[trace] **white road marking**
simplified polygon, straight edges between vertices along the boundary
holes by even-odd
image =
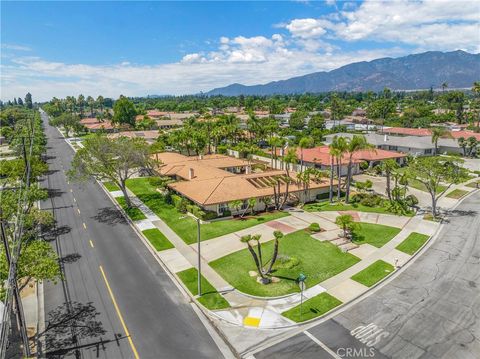
[[[307,336],[313,341],[321,347],[336,359],[340,359],[342,358],[338,355],[322,342],[317,338],[311,334],[307,331],[302,332]]]

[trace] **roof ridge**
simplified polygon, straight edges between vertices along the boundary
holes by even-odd
[[[202,204],[205,204],[208,200],[213,194],[219,186],[224,180],[227,177],[222,177],[218,184],[214,187],[210,193],[203,202]]]

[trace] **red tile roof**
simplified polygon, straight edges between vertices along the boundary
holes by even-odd
[[[474,137],[478,140],[480,141],[480,133],[476,133],[472,131],[462,130],[460,131],[451,131],[451,134],[453,138],[457,139],[461,137],[463,137],[466,139],[470,137]]]
[[[353,158],[360,160],[371,161],[378,161],[388,159],[390,159],[406,157],[408,155],[398,152],[390,151],[376,148],[378,149],[370,150],[364,150],[354,153]]]
[[[429,136],[431,135],[431,131],[430,129],[422,128],[410,128],[396,127],[392,127],[390,128],[384,128],[382,132],[386,133],[403,135],[420,136]]]
[[[352,158],[354,163],[358,163],[362,161],[378,161],[393,158],[399,158],[406,157],[406,155],[402,153],[391,151],[384,150],[380,149],[374,149],[372,150],[365,150],[359,151],[354,154]],[[305,162],[308,162],[320,164],[327,166],[329,166],[331,162],[328,146],[322,146],[303,150],[303,158]],[[347,163],[349,159],[348,154],[345,154],[342,159],[342,163]],[[300,160],[301,157],[301,149],[297,149],[297,155]]]

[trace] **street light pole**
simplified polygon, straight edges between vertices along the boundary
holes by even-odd
[[[200,219],[196,217],[197,223],[197,244],[198,264],[198,295],[200,296],[202,295],[201,288],[201,238],[200,223]]]

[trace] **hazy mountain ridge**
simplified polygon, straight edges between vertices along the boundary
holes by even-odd
[[[225,95],[229,96],[246,95],[261,95],[303,93],[309,92],[313,93],[331,91],[380,91],[386,87],[395,90],[405,90],[426,89],[431,87],[440,88],[442,83],[446,82],[450,88],[462,88],[471,87],[474,81],[480,80],[480,54],[472,54],[460,50],[451,52],[445,52],[433,51],[396,58],[385,58],[349,64],[328,72],[318,72],[288,79],[260,85],[247,86],[236,83],[209,91],[207,95]]]

